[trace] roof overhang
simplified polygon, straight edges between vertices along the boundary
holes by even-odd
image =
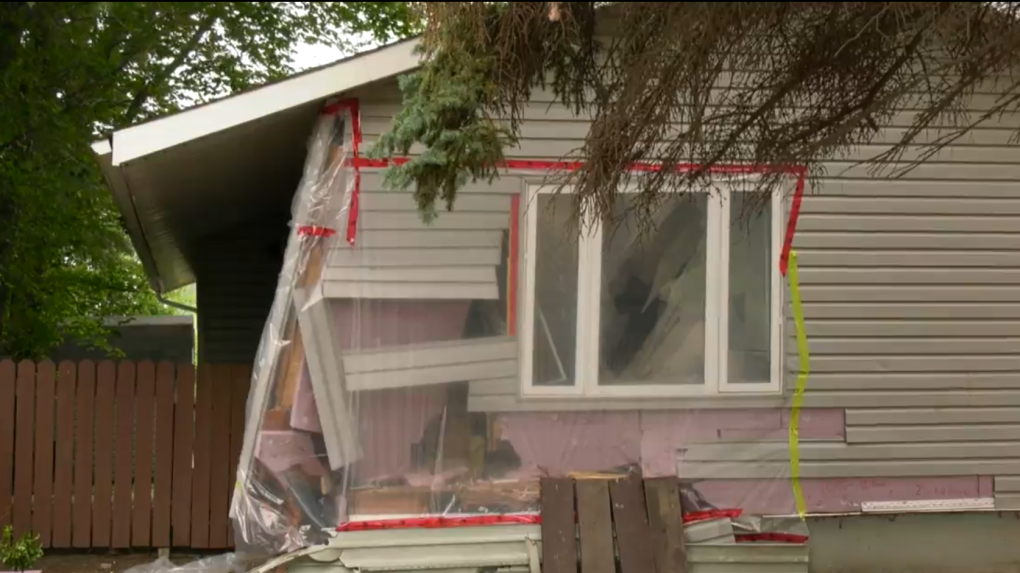
[[[202,249],[201,242],[220,233],[229,233],[230,226],[287,209],[301,177],[308,137],[325,100],[359,87],[417,69],[416,38],[367,52],[254,89],[171,115],[115,131],[110,138],[92,146],[152,286],[159,292],[171,291],[196,281],[195,259]]]

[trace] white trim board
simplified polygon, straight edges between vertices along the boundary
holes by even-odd
[[[112,135],[112,164],[115,166],[271,115],[370,83],[410,71],[418,67],[420,61],[414,52],[418,39],[411,39],[346,59],[319,69],[158,119],[119,130]]]

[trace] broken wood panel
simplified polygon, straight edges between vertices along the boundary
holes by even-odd
[[[679,481],[673,477],[645,479],[645,494],[647,511],[655,560],[658,573],[687,573],[687,558],[683,528]]]
[[[625,478],[610,481],[610,494],[617,539],[621,573],[647,573],[655,571],[655,564],[642,482],[639,475],[633,474]]]
[[[612,516],[611,515],[609,488],[607,481],[599,479],[577,480],[575,484],[581,559],[581,573],[616,573],[615,561]]]
[[[56,445],[54,475],[53,529],[51,546],[57,548],[67,548],[71,546],[72,536],[72,499],[74,456],[75,391],[77,375],[77,368],[74,362],[64,361],[59,364],[56,397]]]
[[[577,573],[577,553],[574,504],[574,493],[573,480],[568,478],[543,478],[540,482],[540,495],[542,522],[542,573]]]

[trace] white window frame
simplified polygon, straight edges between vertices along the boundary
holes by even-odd
[[[728,382],[729,326],[730,197],[741,190],[729,182],[719,181],[713,185],[707,210],[705,348],[704,384],[598,385],[599,324],[600,320],[602,227],[593,219],[586,220],[578,239],[578,260],[577,333],[593,333],[586,336],[578,335],[575,357],[575,376],[579,382],[569,386],[538,386],[533,384],[535,305],[538,195],[557,192],[557,186],[530,184],[525,191],[527,208],[523,218],[521,257],[522,291],[520,295],[521,310],[519,320],[521,396],[526,397],[635,398],[704,397],[727,395],[764,395],[781,393],[783,372],[783,292],[778,263],[782,247],[784,205],[781,193],[775,193],[771,201],[771,301],[770,305],[771,331],[770,336],[771,370],[769,382],[734,383]],[[571,188],[563,188],[560,193],[573,193]],[[634,186],[620,192],[635,192]]]

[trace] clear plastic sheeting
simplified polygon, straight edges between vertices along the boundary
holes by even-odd
[[[324,542],[341,524],[425,517],[539,513],[540,478],[604,479],[639,472],[646,477],[680,476],[683,512],[695,516],[705,542],[772,540],[766,533],[806,535],[794,501],[789,450],[791,412],[779,392],[777,301],[778,215],[769,209],[748,224],[738,223],[741,197],[735,192],[669,198],[658,211],[657,232],[650,239],[625,224],[615,231],[566,237],[569,198],[527,185],[536,177],[522,177],[518,194],[476,182],[459,197],[455,212],[441,212],[433,225],[423,224],[409,195],[383,191],[377,165],[360,159],[357,105],[333,105],[315,125],[303,178],[293,203],[294,219],[274,304],[261,341],[248,408],[248,420],[232,508],[238,551],[274,555]],[[807,436],[826,439],[828,418],[808,421]]]
[[[124,573],[242,573],[247,570],[248,565],[233,552],[207,557],[181,565],[176,565],[167,557],[163,556],[152,562],[127,569]]]

